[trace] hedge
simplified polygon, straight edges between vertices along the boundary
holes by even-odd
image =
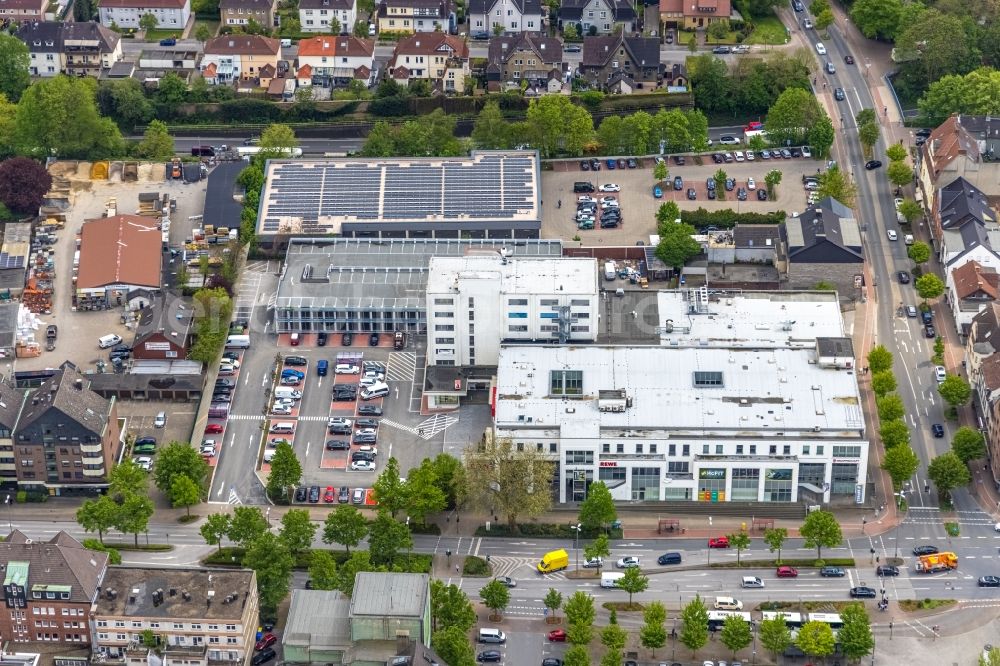
[[[224,548],[212,552],[201,561],[204,566],[242,567],[242,562],[245,551],[243,548],[233,546]],[[433,562],[433,556],[429,554],[405,553],[400,553],[397,557],[395,564],[399,570],[405,570],[411,573],[429,573]],[[301,553],[296,557],[294,568],[300,570],[308,570],[312,551],[324,550],[329,553],[338,566],[349,560],[350,554],[342,549],[312,549]]]
[[[713,225],[723,229],[733,228],[736,224],[778,224],[784,221],[787,213],[780,211],[766,213],[744,212],[737,213],[731,209],[709,211],[700,207],[694,211],[686,210],[681,211],[681,221],[696,227]]]

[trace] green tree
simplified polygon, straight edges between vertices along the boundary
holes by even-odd
[[[899,187],[909,184],[913,179],[913,168],[905,162],[899,161],[891,161],[887,168],[887,177],[892,184]]]
[[[198,23],[195,29],[194,34],[195,39],[202,44],[212,38],[212,32],[206,23]]]
[[[947,75],[931,83],[918,102],[921,113],[921,122],[933,126],[938,125],[951,114],[988,115],[1000,115],[1000,100],[990,92],[1000,81],[1000,72],[995,67],[1000,60],[1000,51],[993,60],[993,67],[981,67],[965,75],[957,74]],[[990,37],[1000,36],[1000,24],[994,21],[982,32]],[[987,42],[987,48],[995,50],[996,44]]]
[[[0,92],[9,100],[15,102],[19,100],[22,94],[30,84],[30,76],[29,72],[30,58],[27,46],[25,42],[5,32],[0,35]]]
[[[882,345],[877,345],[871,349],[867,357],[869,372],[877,374],[881,372],[891,370],[893,363],[893,355]]]
[[[897,382],[894,374],[890,371],[883,371],[872,375],[871,383],[872,389],[876,396],[881,397],[896,390],[897,386]]]
[[[664,624],[666,620],[666,610],[661,601],[653,601],[647,604],[643,612],[644,623],[639,632],[640,640],[643,647],[650,650],[655,654],[655,650],[663,647],[666,643],[667,635]]]
[[[733,82],[730,78],[726,63],[720,59],[710,54],[688,57],[688,69],[697,107],[707,112],[727,111],[732,110],[735,95]],[[692,40],[696,39],[696,35],[692,35]]]
[[[873,154],[873,150],[879,139],[881,131],[877,121],[874,119],[858,126],[858,137],[863,149],[865,157],[870,158]]]
[[[585,500],[581,503],[579,511],[579,522],[588,529],[604,529],[617,518],[616,508],[610,491],[604,483],[599,480],[590,484]]]
[[[741,566],[740,560],[742,551],[748,548],[750,544],[750,537],[746,532],[738,531],[728,535],[730,546],[736,549],[738,567]]]
[[[584,146],[594,139],[593,118],[587,110],[572,104],[568,96],[558,95],[547,95],[532,101],[527,112],[527,121],[532,132],[531,144],[539,149],[542,156],[547,158],[562,154],[577,156],[583,153]]]
[[[614,666],[618,666],[622,662],[623,652],[629,634],[619,625],[615,623],[611,623],[602,629],[601,634],[601,642],[607,649],[605,659],[614,659],[608,662]]]
[[[272,155],[290,155],[293,149],[299,146],[299,142],[295,136],[294,131],[290,126],[282,124],[271,124],[262,131],[260,137],[258,145],[261,149],[259,155],[263,155],[262,160]]]
[[[907,149],[900,143],[890,144],[886,149],[886,156],[893,162],[905,160],[908,155]]]
[[[709,638],[708,625],[708,611],[699,594],[694,599],[684,606],[680,615],[683,626],[678,638],[692,653],[692,659],[696,655],[698,650],[705,646]]]
[[[476,614],[466,594],[457,586],[453,584],[447,585],[439,579],[431,579],[431,614],[434,631],[447,627],[459,627],[463,632],[467,632],[476,623]]]
[[[791,633],[785,622],[784,618],[780,614],[772,618],[762,620],[759,627],[759,637],[762,645],[771,652],[774,660],[778,660],[778,655],[782,654],[792,643]]]
[[[154,483],[162,492],[169,492],[176,477],[181,476],[187,477],[199,488],[204,482],[208,473],[208,465],[195,448],[188,443],[174,441],[159,449],[152,474]]]
[[[610,545],[608,535],[602,533],[592,542],[584,547],[584,554],[586,559],[591,560],[597,558],[606,558],[610,556]]]
[[[446,453],[436,455],[432,462],[437,480],[437,485],[445,493],[446,508],[453,509],[459,506],[464,499],[465,485],[464,475],[465,471],[459,459]]]
[[[231,519],[229,514],[223,513],[218,513],[214,514],[209,514],[199,530],[208,545],[217,545],[220,553],[222,540],[229,535]]]
[[[900,418],[887,421],[881,421],[879,434],[887,451],[896,447],[910,444],[910,433],[905,423]]]
[[[170,500],[173,507],[182,507],[186,509],[186,515],[190,518],[190,507],[200,503],[201,499],[201,488],[190,478],[184,475],[178,475],[172,481],[169,493]]]
[[[400,550],[412,548],[413,543],[411,534],[407,526],[397,521],[385,510],[380,509],[375,519],[370,523],[368,540],[371,559],[374,564],[392,566]]]
[[[556,618],[558,611],[562,606],[563,596],[557,589],[550,587],[543,600],[545,606],[551,613],[553,618]]]
[[[747,647],[751,642],[753,638],[751,628],[744,620],[737,616],[728,616],[725,621],[722,628],[720,637],[723,644],[730,649],[734,658],[737,652]]]
[[[824,658],[834,652],[836,640],[830,625],[822,622],[811,621],[804,624],[799,631],[796,641],[796,646],[807,655],[814,657]]]
[[[138,535],[148,529],[149,518],[153,515],[154,509],[152,500],[147,497],[136,494],[129,494],[124,496],[115,519],[114,527],[123,533],[131,533],[134,537],[134,543],[138,547]]]
[[[353,596],[354,584],[357,573],[368,571],[373,571],[377,568],[371,563],[369,551],[365,551],[355,550],[346,561],[342,562],[338,568],[338,578],[339,580],[337,589],[347,596]]]
[[[908,443],[896,446],[886,451],[881,467],[889,474],[893,484],[894,492],[901,490],[906,480],[910,479],[919,467],[920,461]]]
[[[822,559],[822,548],[833,548],[840,545],[843,540],[841,528],[834,515],[829,512],[820,510],[809,512],[800,529],[800,534],[803,538],[805,548],[817,548],[817,559]]]
[[[656,215],[658,226],[667,223],[674,223],[681,219],[681,212],[676,202],[672,201],[668,201],[661,204],[657,210]]]
[[[564,654],[563,666],[591,666],[589,653],[585,646],[581,645],[572,645]]]
[[[777,197],[777,186],[781,183],[782,177],[782,171],[775,169],[771,169],[765,176],[765,182],[769,196],[773,199]]]
[[[445,492],[441,489],[433,460],[425,458],[419,467],[410,470],[405,486],[406,508],[407,515],[418,524],[424,524],[428,515],[444,510],[447,504]]]
[[[905,413],[905,408],[900,397],[895,393],[891,393],[884,396],[876,398],[876,405],[880,421],[885,422],[902,419]]]
[[[890,40],[895,36],[902,9],[902,0],[857,0],[851,7],[850,14],[851,18],[865,37],[869,39],[879,39]]]
[[[337,565],[331,553],[327,551],[318,549],[312,551],[310,555],[309,566],[309,572],[312,589],[321,590],[333,590],[337,589],[338,580]]]
[[[318,526],[310,520],[309,510],[303,509],[289,509],[281,518],[281,529],[278,536],[281,541],[288,549],[290,553],[294,556],[307,551],[311,548]]]
[[[275,498],[284,494],[290,499],[295,486],[299,485],[302,478],[302,466],[289,443],[281,443],[276,447],[270,466],[267,483],[267,491],[270,497]]]
[[[910,259],[919,265],[928,261],[930,257],[931,251],[929,245],[922,241],[916,241],[907,249],[907,253]]]
[[[780,565],[781,559],[781,551],[784,543],[788,536],[788,532],[786,528],[769,528],[764,531],[763,539],[771,552],[777,551],[778,555],[777,560]]]
[[[933,273],[925,273],[915,280],[914,284],[918,294],[925,302],[930,299],[936,298],[944,292],[944,284],[940,278]]]
[[[259,602],[261,609],[268,613],[274,613],[283,599],[287,596],[295,560],[285,544],[273,533],[265,531],[248,544],[242,563],[244,567],[254,570],[256,574]]]
[[[655,182],[660,183],[666,180],[669,175],[668,169],[665,161],[658,161],[654,167],[653,173]]]
[[[514,532],[518,531],[517,521],[522,516],[530,518],[544,514],[551,507],[551,495],[548,491],[553,472],[553,464],[540,453],[531,448],[518,452],[511,440],[486,438],[478,447],[466,449],[465,458],[466,492],[472,504],[481,510],[493,510],[506,516],[509,528]]]
[[[958,407],[967,403],[971,396],[971,387],[963,378],[957,375],[948,374],[943,382],[939,383],[937,388],[939,393],[942,397],[953,409]]]
[[[174,156],[174,138],[170,135],[166,124],[158,120],[152,120],[145,130],[143,138],[136,147],[136,154],[147,159],[160,161],[169,159]]]
[[[151,13],[145,13],[139,20],[139,26],[146,34],[156,29],[158,25],[158,19]]]
[[[185,102],[188,94],[188,83],[174,72],[169,72],[160,79],[156,89],[155,98],[162,108],[173,108]]]
[[[855,207],[857,188],[848,175],[842,172],[836,165],[827,170],[818,177],[819,185],[817,191],[819,198],[831,197],[839,201],[849,208]]]
[[[834,22],[834,16],[831,9],[828,8],[821,11],[816,14],[815,25],[817,30],[824,31]]]
[[[808,130],[806,140],[813,148],[814,157],[824,158],[829,157],[831,148],[835,139],[835,130],[831,119],[824,112]]]
[[[659,225],[660,240],[656,250],[657,256],[669,266],[677,270],[683,268],[687,261],[701,253],[702,249],[700,245],[692,236],[695,232],[695,228],[686,223],[666,222]]]
[[[901,26],[895,44],[898,56],[906,61],[901,74],[921,88],[949,74],[966,74],[977,65],[977,56],[974,50],[974,40],[968,38],[962,17],[944,13],[935,8],[920,13],[917,19]]]
[[[471,136],[476,146],[482,149],[504,149],[512,147],[510,123],[504,118],[497,101],[488,101],[475,119]]]
[[[968,426],[962,426],[955,433],[952,438],[951,449],[962,462],[966,464],[973,460],[985,457],[986,453],[985,439],[982,433],[975,429]]]
[[[568,622],[567,639],[572,645],[583,646],[589,644],[593,636],[593,625],[596,615],[593,597],[582,591],[578,590],[568,598],[564,606],[564,614]]]
[[[502,620],[502,615],[509,603],[510,599],[509,589],[497,579],[493,579],[480,589],[480,596],[485,606],[493,611],[491,618],[497,621]]]
[[[476,666],[474,649],[465,632],[460,627],[446,626],[432,634],[431,641],[431,646],[444,662],[451,666]]]
[[[967,466],[954,452],[950,451],[942,455],[936,457],[929,463],[927,472],[929,477],[935,484],[942,495],[946,495],[955,488],[966,486],[971,482],[971,476]]]
[[[841,615],[843,626],[837,633],[837,641],[847,660],[857,661],[867,654],[871,653],[874,648],[874,639],[871,629],[869,617],[863,604],[859,603],[853,603],[842,610]]]
[[[903,216],[907,223],[911,223],[923,215],[922,209],[918,203],[912,199],[905,198],[898,208],[899,213]]]
[[[146,495],[148,485],[148,474],[132,459],[126,459],[114,467],[109,476],[109,494],[121,503],[118,498],[130,495]]]
[[[230,518],[229,530],[227,534],[230,540],[240,547],[245,549],[249,547],[250,543],[256,540],[263,534],[268,532],[269,525],[259,507],[236,506]]]
[[[785,145],[789,140],[794,145],[800,144],[805,140],[808,129],[817,124],[826,114],[811,91],[800,88],[786,88],[778,97],[767,112],[765,126],[770,140],[776,145]]]
[[[98,498],[84,501],[76,513],[76,519],[85,532],[98,532],[100,544],[103,544],[103,533],[114,526],[116,517],[119,507],[109,495],[103,495]]]
[[[638,567],[631,567],[626,569],[623,576],[617,581],[617,587],[623,590],[629,594],[629,607],[631,607],[634,594],[643,592],[648,588],[649,582],[649,578],[641,573]]]
[[[356,507],[349,505],[339,505],[336,509],[328,514],[325,520],[322,539],[324,543],[331,544],[337,543],[345,546],[345,550],[350,554],[350,548],[358,545],[368,533],[368,522]]]
[[[398,462],[394,457],[390,457],[385,467],[373,484],[373,493],[380,510],[388,511],[390,516],[395,517],[397,513],[407,507],[408,497],[406,485],[400,475]]]

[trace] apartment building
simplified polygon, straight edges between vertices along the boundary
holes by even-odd
[[[357,0],[300,0],[298,7],[299,18],[302,31],[341,34],[352,34],[357,20]],[[335,20],[339,24],[337,30],[333,30],[331,22]]]
[[[416,33],[451,32],[456,22],[455,10],[448,0],[382,0],[377,11],[379,34],[385,33],[408,34]]]
[[[221,23],[226,26],[247,26],[252,20],[265,29],[269,29],[277,26],[277,0],[221,0],[219,4]]]
[[[45,13],[49,3],[44,0],[0,0],[0,19],[16,23],[28,21],[41,21],[45,19]]]
[[[71,76],[87,76],[100,77],[122,58],[121,40],[118,34],[96,22],[70,22],[43,21],[22,23],[16,36],[27,45],[29,53],[29,71],[32,76],[51,77],[64,73]]]
[[[153,15],[157,20],[157,28],[179,30],[184,28],[191,16],[191,0],[100,0],[99,7],[99,18],[102,25],[110,28],[113,24],[121,28],[140,29],[140,19],[147,14]]]
[[[408,85],[412,80],[424,79],[429,81],[434,89],[446,93],[463,93],[465,85],[465,78],[469,76],[469,45],[459,37],[439,32],[413,34],[398,41],[388,65],[389,75],[402,85]]]
[[[259,617],[256,577],[252,570],[127,567],[109,567],[98,598],[91,607],[92,651],[95,660],[105,664],[126,664],[130,666],[145,666],[152,659],[162,660],[162,666],[247,665],[253,654]],[[142,633],[148,629],[160,638],[157,654],[142,645]]]

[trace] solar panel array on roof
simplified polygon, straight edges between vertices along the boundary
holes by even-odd
[[[524,217],[537,218],[536,160],[533,153],[481,153],[469,158],[418,161],[410,160],[367,162],[336,160],[314,162],[282,161],[269,164],[269,181],[266,185],[259,231],[263,233],[277,233],[284,222],[294,221],[304,233],[327,233],[332,220],[359,222],[454,221],[511,220]]]
[[[21,269],[25,267],[25,259],[24,255],[11,255],[6,252],[0,252],[0,270],[11,269]]]

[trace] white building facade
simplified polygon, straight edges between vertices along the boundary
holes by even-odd
[[[426,291],[428,334],[427,365],[482,366],[497,365],[502,341],[533,342],[589,343],[598,339],[599,291],[596,260],[584,258],[510,258],[493,253],[458,257],[433,257],[430,261]]]
[[[152,14],[157,20],[157,29],[174,29],[179,30],[185,27],[191,15],[191,7],[190,0],[101,0],[99,7],[99,17],[102,25],[110,28],[113,24],[121,28],[139,28],[141,18],[147,14]]]

